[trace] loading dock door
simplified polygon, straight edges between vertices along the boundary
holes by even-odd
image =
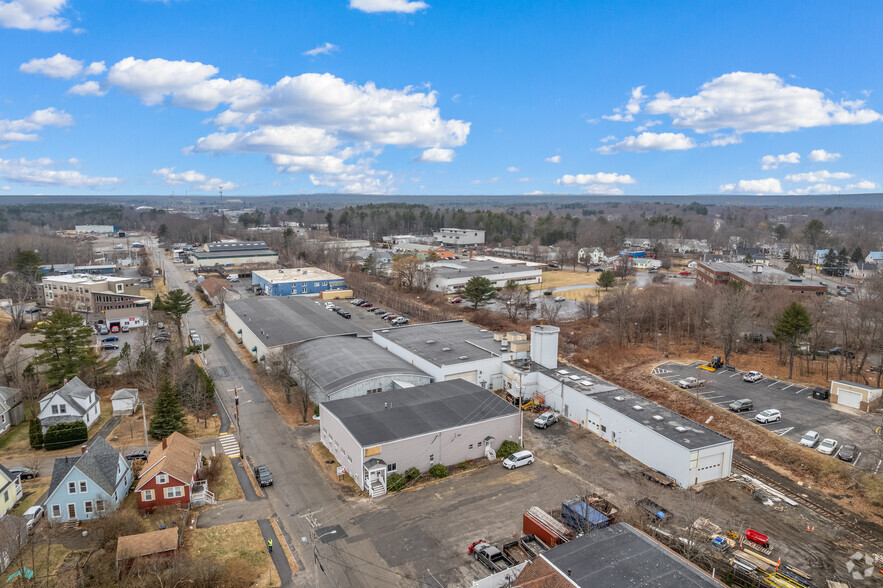
[[[463,379],[474,384],[477,384],[477,369],[472,371],[453,374],[445,376],[445,381],[459,379]]]
[[[722,475],[722,465],[724,454],[722,453],[715,454],[701,457],[698,462],[698,469],[696,473],[697,482],[700,483],[711,480],[719,479]]]
[[[586,410],[586,421],[584,424],[585,428],[597,434],[601,435],[600,422],[600,418],[598,415],[587,409]]]
[[[859,393],[842,388],[837,388],[838,400],[838,404],[853,408],[860,409],[860,405],[862,397],[863,396]]]

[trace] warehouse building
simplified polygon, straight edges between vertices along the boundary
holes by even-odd
[[[423,473],[436,464],[452,465],[493,454],[505,440],[518,440],[520,411],[500,397],[464,380],[458,379],[410,388],[321,403],[320,410],[320,439],[359,486],[373,497],[386,494],[388,474],[402,473],[413,466]]]
[[[599,529],[557,546],[541,554],[525,566],[515,580],[514,585],[535,588],[552,588],[567,587],[590,588],[605,586],[630,586],[696,588],[718,588],[726,585],[713,578],[688,561],[645,534],[626,523],[619,523]]]
[[[349,334],[367,337],[369,333],[333,312],[328,311],[316,302],[303,297],[256,297],[224,302],[226,324],[256,360],[264,362],[268,353],[281,351],[284,346],[320,337]]]
[[[468,261],[453,260],[432,263],[433,273],[429,289],[449,294],[461,291],[472,277],[480,276],[488,279],[495,288],[503,288],[510,280],[519,285],[538,284],[542,283],[542,271],[541,267],[515,263],[511,264],[500,263],[496,261]]]
[[[506,391],[516,396],[539,399],[567,419],[589,430],[650,468],[670,478],[684,488],[730,476],[731,471],[734,441],[671,410],[572,366],[559,366],[557,361],[559,328],[542,324],[531,328],[530,357],[517,357],[502,365]]]
[[[472,229],[446,228],[442,228],[433,234],[434,239],[438,244],[453,246],[466,246],[483,245],[485,242],[485,231]]]
[[[765,266],[762,262],[748,264],[732,262],[716,262],[700,261],[697,266],[697,282],[704,285],[717,286],[727,285],[731,282],[740,282],[754,292],[775,291],[786,293],[809,295],[824,295],[827,290],[826,286],[819,281],[789,274],[781,270]]]
[[[292,346],[289,351],[296,364],[294,378],[307,390],[316,403],[378,393],[398,389],[429,384],[432,380],[430,376],[407,362],[366,339],[353,336],[318,337]],[[310,384],[303,385],[306,378]]]
[[[496,389],[502,387],[502,369],[503,359],[511,359],[511,354],[497,338],[493,332],[460,320],[438,322],[375,330],[372,337],[376,344],[430,375],[435,382],[457,379],[462,379],[485,388]]]
[[[75,229],[76,233],[80,234],[111,235],[117,231],[117,227],[113,225],[101,225],[94,224],[90,225],[75,225]]]
[[[265,264],[266,265],[278,263],[278,254],[269,248],[264,241],[249,241],[247,242],[230,242],[208,243],[204,245],[202,251],[194,251],[190,254],[198,268],[219,266],[224,267],[230,267]]]
[[[317,295],[325,291],[346,289],[344,279],[339,276],[315,267],[263,270],[252,272],[252,284],[255,288],[259,288],[264,294],[272,296]]]

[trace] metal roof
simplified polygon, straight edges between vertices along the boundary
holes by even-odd
[[[308,298],[261,296],[225,302],[227,306],[267,348],[296,343],[320,337],[347,334],[367,336],[367,332]]]
[[[539,267],[531,267],[524,264],[506,264],[493,261],[467,261],[459,260],[457,261],[446,261],[433,263],[434,275],[437,277],[448,279],[479,276],[500,275],[540,271]]]
[[[494,340],[494,332],[460,320],[428,323],[384,329],[375,329],[374,334],[396,344],[439,367],[486,359],[500,355],[500,343]]]
[[[334,393],[360,382],[381,376],[396,376],[409,375],[424,376],[426,384],[431,380],[430,376],[371,341],[353,336],[322,337],[304,342],[294,348],[299,366],[303,365],[307,374],[324,392],[329,399]]]
[[[518,414],[518,409],[504,399],[485,389],[461,379],[455,379],[421,386],[322,403],[320,414],[329,413],[338,418],[357,442],[363,447],[432,433],[508,415]]]
[[[675,586],[682,588],[705,587],[718,587],[722,585],[707,574],[652,539],[625,523],[620,523],[596,530],[558,546],[542,554],[541,558],[550,563],[561,574],[568,574],[572,584],[581,587],[606,586],[651,588],[655,587],[664,588]]]

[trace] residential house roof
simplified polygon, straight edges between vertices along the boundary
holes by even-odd
[[[875,261],[883,261],[883,251],[871,251],[868,255],[869,258]]]
[[[139,490],[159,473],[163,472],[185,483],[190,483],[199,463],[202,447],[200,443],[187,437],[179,432],[174,432],[151,450],[147,462],[143,468],[136,486],[135,491]]]
[[[77,377],[74,377],[61,388],[50,393],[40,400],[40,404],[41,410],[50,402],[53,397],[57,395],[62,397],[76,412],[77,417],[85,415],[92,406],[98,401],[96,396],[96,401],[90,404],[89,399],[90,395],[94,393],[95,389],[88,386]],[[69,422],[70,419],[57,421],[60,422]],[[43,419],[44,422],[50,419]]]
[[[95,483],[108,494],[113,494],[120,478],[120,468],[121,458],[120,453],[103,438],[97,437],[84,453],[78,457],[72,457],[56,458],[49,490],[50,497],[74,467]]]
[[[14,482],[15,477],[7,468],[0,464],[0,475],[2,475],[2,479],[0,479],[0,493],[2,493],[8,486]]]
[[[329,412],[339,420],[361,446],[366,446],[399,440],[518,413],[518,409],[504,399],[481,387],[461,379],[455,379],[409,388],[332,401],[321,404],[321,412]]]
[[[208,296],[213,298],[215,297],[224,290],[233,291],[229,286],[229,281],[225,279],[214,277],[208,277],[200,283],[200,287]]]
[[[13,398],[20,393],[19,389],[0,386],[0,412],[8,410],[12,407],[12,398]]]
[[[172,551],[178,549],[178,527],[170,527],[165,529],[128,536],[122,536],[118,538],[116,558],[117,561]]]
[[[124,388],[115,391],[110,400],[138,399],[138,388]]]

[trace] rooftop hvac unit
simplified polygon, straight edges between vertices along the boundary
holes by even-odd
[[[570,373],[566,370],[561,369],[563,370],[558,370],[557,373],[561,375],[566,375]]]
[[[632,408],[637,411],[641,411],[645,409],[642,406],[638,405],[634,405]]]
[[[437,341],[429,339],[431,340],[426,340],[426,344],[433,344]]]
[[[677,426],[676,425],[675,430],[679,432],[684,432],[688,430],[687,427],[681,426]]]
[[[574,381],[578,381],[582,378],[578,375],[571,375],[570,374],[569,379]]]
[[[459,356],[458,359],[461,360],[465,360],[469,359],[468,356]]]
[[[664,417],[663,417],[659,415],[653,415],[653,420],[660,421],[664,420]]]
[[[623,396],[617,396],[613,398],[615,399],[613,400],[620,402],[625,400],[625,397]]]
[[[441,349],[443,350],[441,351],[446,352],[451,351],[451,348],[447,347],[445,347]]]
[[[580,383],[581,385],[586,386],[592,386],[593,384],[593,382],[589,380],[581,380]]]

